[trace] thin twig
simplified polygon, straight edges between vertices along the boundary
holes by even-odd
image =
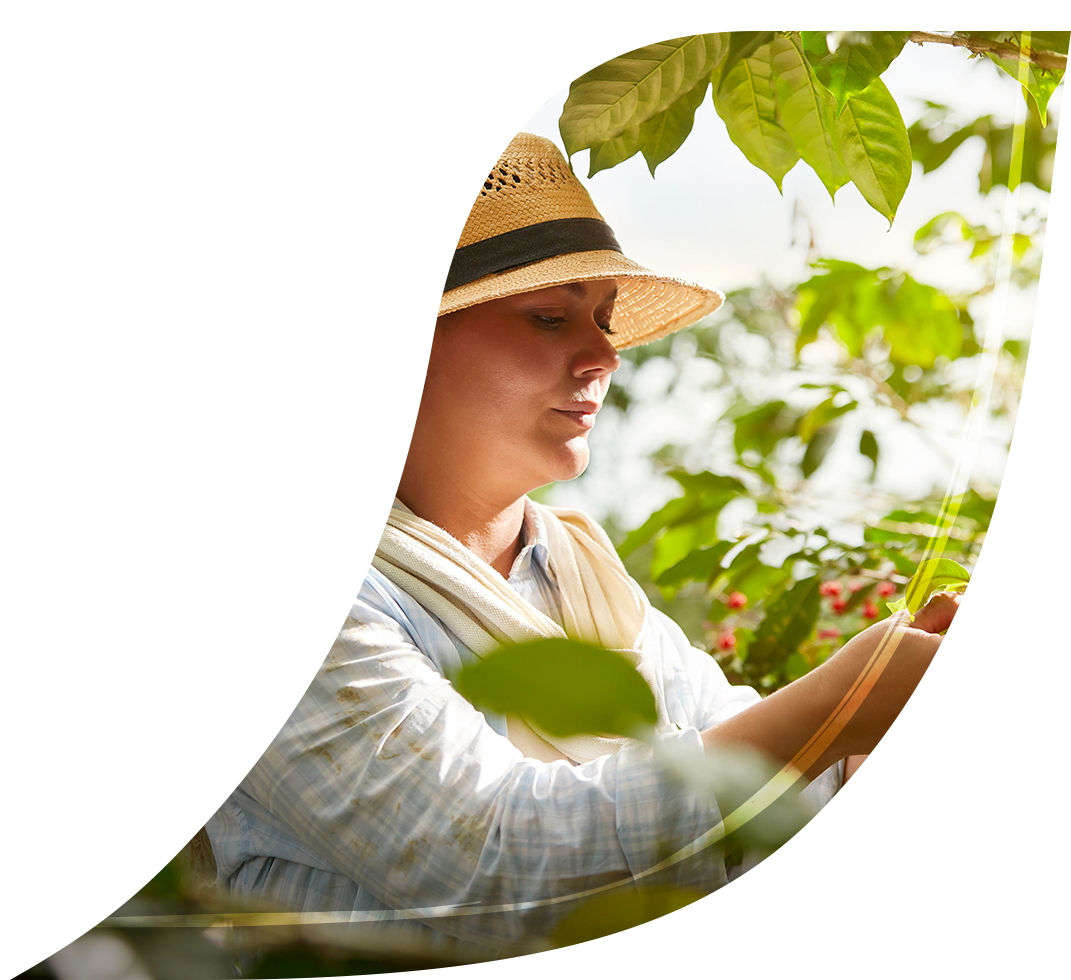
[[[1066,69],[1067,55],[1057,52],[1031,48],[1028,52],[1021,52],[1020,46],[1014,41],[997,41],[965,34],[945,35],[919,31],[911,31],[909,40],[920,45],[927,43],[940,43],[966,48],[974,54],[993,53],[1002,57],[1019,59],[1021,53],[1026,54],[1026,60],[1037,67],[1047,70],[1057,70],[1062,72]]]

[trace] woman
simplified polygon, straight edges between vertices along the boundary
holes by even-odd
[[[720,293],[655,275],[624,257],[608,228],[553,143],[522,133],[510,144],[480,192],[458,247],[443,297],[413,439],[384,538],[342,633],[287,725],[208,827],[220,883],[239,896],[303,912],[343,912],[354,921],[402,922],[414,940],[479,958],[539,947],[570,905],[567,897],[640,876],[708,831],[723,817],[716,794],[689,792],[645,746],[626,740],[592,737],[554,738],[521,720],[478,712],[445,679],[504,642],[567,634],[626,652],[656,693],[662,749],[699,765],[718,747],[755,748],[824,782],[826,798],[840,780],[838,760],[869,751],[897,714],[938,647],[955,610],[954,599],[935,600],[909,627],[903,617],[867,629],[818,669],[767,699],[728,683],[711,657],[690,647],[679,628],[652,608],[626,573],[602,530],[582,514],[536,506],[525,494],[551,481],[576,478],[588,464],[587,438],[620,360],[617,349],[649,341],[693,322],[720,306]],[[891,641],[895,651],[874,688],[837,733],[802,751],[842,705],[872,656]],[[723,859],[710,850],[660,871],[656,881],[707,893],[728,880]]]

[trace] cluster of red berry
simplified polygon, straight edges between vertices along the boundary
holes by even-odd
[[[838,615],[843,613],[847,608],[848,600],[843,595],[843,585],[837,580],[828,580],[821,583],[819,587],[819,595],[833,597],[830,606],[831,610]],[[872,598],[868,598],[863,605],[862,615],[867,619],[876,619],[879,614],[879,608]],[[896,593],[896,586],[891,582],[881,582],[876,591],[879,596],[886,598]],[[849,588],[852,593],[859,591],[862,587],[862,583],[852,583]],[[819,631],[819,638],[833,638],[829,636],[823,637],[822,633],[831,633],[827,630]]]
[[[831,579],[822,582],[819,586],[819,595],[831,598],[830,607],[833,612],[839,615],[845,612],[848,602],[842,583],[836,580]],[[717,638],[716,645],[722,651],[732,650],[738,643],[733,629],[723,629]],[[733,610],[743,609],[748,603],[747,595],[734,590],[725,601],[728,607]],[[876,619],[879,614],[878,606],[873,599],[869,598],[863,603],[862,614],[865,619]],[[879,584],[875,591],[879,597],[888,598],[896,593],[897,587],[892,582],[886,581]],[[838,628],[824,628],[818,630],[816,635],[819,640],[838,639],[842,633]],[[863,583],[855,582],[849,585],[850,592],[855,593],[863,587]]]
[[[1048,644],[1064,647],[1071,647],[1071,631],[1062,616],[1054,615],[1045,617],[1045,622],[1035,638],[1035,643]]]

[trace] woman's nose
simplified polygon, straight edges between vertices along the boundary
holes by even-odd
[[[615,372],[621,364],[620,355],[612,343],[609,335],[592,319],[590,323],[585,325],[583,337],[584,343],[573,358],[573,376],[578,377],[601,377]]]

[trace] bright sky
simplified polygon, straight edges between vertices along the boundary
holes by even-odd
[[[806,236],[805,224],[793,218],[797,206],[811,223],[820,254],[874,266],[905,268],[922,281],[950,290],[971,289],[979,284],[979,271],[949,249],[924,258],[911,248],[915,230],[938,213],[954,210],[999,232],[1004,195],[999,189],[987,201],[978,194],[977,175],[983,153],[979,137],[966,141],[941,168],[925,176],[917,165],[891,230],[883,217],[867,205],[852,184],[839,190],[834,205],[815,174],[801,162],[785,177],[782,197],[769,177],[749,163],[730,139],[708,96],[696,114],[694,129],[682,148],[651,177],[641,154],[586,181],[587,152],[575,155],[574,165],[629,256],[656,270],[726,290],[760,281],[762,275],[783,283],[803,278],[806,238],[793,247],[793,234]],[[715,397],[666,399],[656,392],[644,410],[644,423],[630,427],[628,446],[621,433],[606,423],[592,434],[593,464],[583,479],[555,490],[554,502],[587,507],[601,514],[619,495],[623,483],[631,489],[625,513],[637,522],[673,493],[673,484],[652,482],[644,455],[669,442],[684,442],[719,416],[725,406]],[[950,46],[909,44],[883,76],[909,126],[922,113],[924,99],[953,106],[964,122],[989,113],[1002,125],[1012,121],[1022,98],[1018,87],[989,63]],[[939,455],[885,441],[879,477],[889,489],[908,497],[923,495],[947,478],[947,463]],[[864,479],[868,466],[844,440],[814,481],[836,484]],[[998,483],[1004,462],[1004,432],[982,443],[976,468],[989,482]],[[528,121],[526,128],[561,142],[557,123],[567,92],[562,90]],[[1010,305],[1001,330],[1003,337],[1028,335],[1033,297]],[[956,455],[962,433],[957,419],[934,419],[934,432],[947,457]],[[1019,207],[1044,206],[1048,196],[1025,184],[1020,190]],[[1062,87],[1050,102],[1050,112],[1058,117]]]

